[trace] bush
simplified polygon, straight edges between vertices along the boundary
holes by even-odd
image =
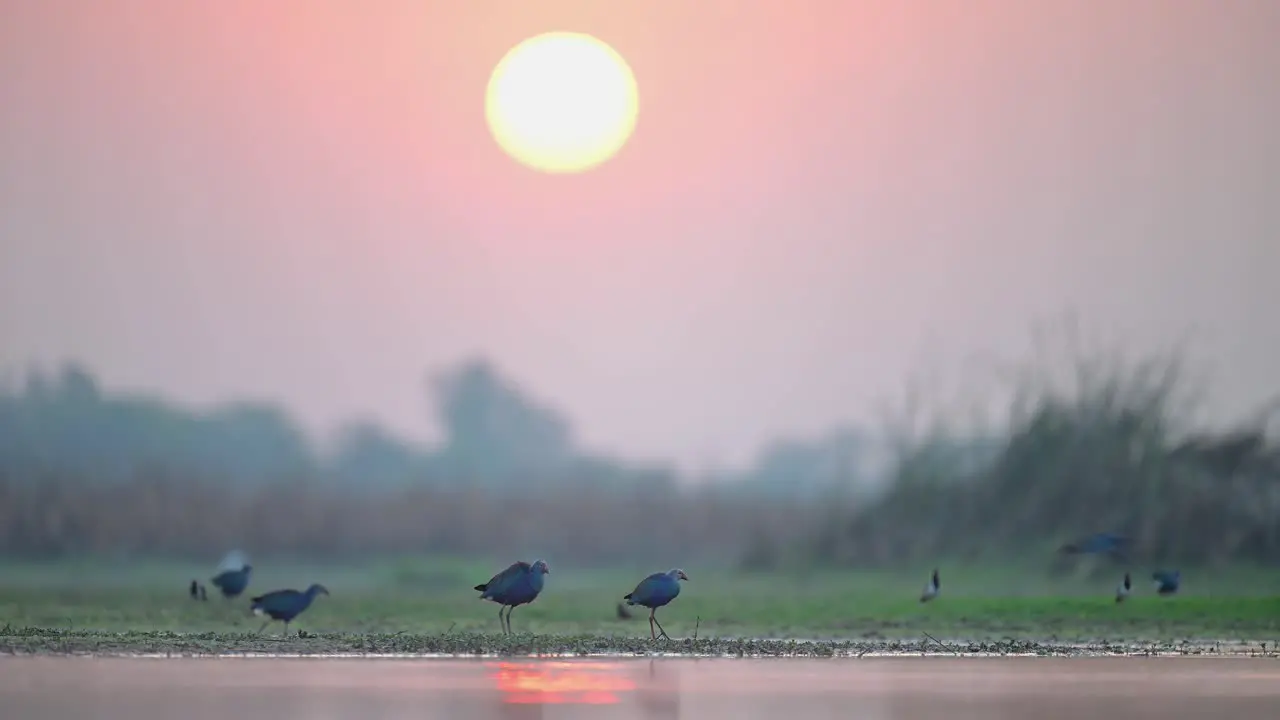
[[[942,557],[1004,557],[1051,549],[1072,538],[1097,531],[1119,532],[1132,538],[1134,560],[1152,562],[1214,563],[1230,559],[1273,562],[1280,559],[1280,448],[1266,437],[1264,423],[1232,431],[1194,432],[1185,424],[1194,407],[1178,352],[1169,352],[1130,362],[1118,354],[1068,355],[1068,372],[1057,377],[1032,367],[1017,375],[1004,432],[965,437],[939,429],[923,437],[899,444],[899,458],[887,491],[875,502],[829,519],[808,538],[810,556],[843,564],[883,565]],[[967,448],[986,461],[966,466],[956,448]]]

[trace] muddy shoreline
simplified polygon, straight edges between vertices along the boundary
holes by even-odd
[[[288,637],[235,633],[113,632],[29,628],[0,633],[0,655],[199,657],[504,657],[527,656],[568,657],[628,656],[707,657],[793,657],[810,658],[913,656],[969,656],[1088,657],[1111,656],[1277,657],[1275,642],[1231,640],[1131,640],[1062,641],[1008,638],[1000,641],[923,637],[917,640],[814,640],[715,638],[657,640],[615,636],[497,635],[465,633],[424,635],[404,634],[292,634]]]

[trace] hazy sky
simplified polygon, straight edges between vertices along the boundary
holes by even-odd
[[[571,416],[586,447],[638,457],[739,464],[773,435],[814,433],[846,420],[866,419],[926,366],[955,374],[973,354],[1019,352],[1035,322],[1075,309],[1083,324],[1147,348],[1193,332],[1214,376],[1214,411],[1235,416],[1280,388],[1280,323],[1275,320],[1280,254],[1280,3],[1273,0],[921,0],[914,2],[691,0],[289,0],[0,2],[0,367],[73,358],[87,362],[111,388],[157,391],[194,404],[241,396],[283,401],[317,432],[353,416],[377,417],[411,437],[434,437],[423,375],[478,352]],[[554,28],[590,32],[613,44],[637,73],[642,109],[635,137],[617,158],[587,176],[540,176],[501,154],[483,122],[483,93],[492,66],[518,40]]]

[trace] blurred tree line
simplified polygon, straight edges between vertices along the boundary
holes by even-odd
[[[20,387],[0,388],[0,473],[12,482],[34,481],[47,476],[75,477],[96,485],[129,482],[144,474],[165,474],[212,481],[229,488],[251,488],[275,482],[304,480],[315,485],[351,485],[367,492],[429,487],[461,487],[496,491],[546,489],[565,484],[622,489],[640,483],[654,490],[672,490],[677,482],[673,468],[658,464],[639,464],[585,453],[576,446],[570,422],[556,409],[534,399],[483,359],[473,359],[429,378],[429,398],[445,435],[439,447],[432,448],[398,437],[376,422],[356,421],[339,428],[333,447],[321,450],[284,409],[268,403],[234,402],[204,412],[185,408],[153,397],[105,393],[89,370],[73,362],[52,373],[32,370]],[[809,497],[866,479],[855,467],[866,443],[865,436],[846,429],[815,441],[781,441],[767,448],[749,471],[716,477],[744,491],[775,497]]]
[[[21,386],[0,392],[0,554],[31,556],[107,553],[208,556],[232,546],[302,556],[354,556],[372,553],[539,554],[581,561],[725,562],[761,569],[785,565],[891,566],[950,558],[1002,557],[1032,550],[1046,553],[1065,539],[1101,530],[1128,534],[1144,560],[1195,562],[1280,559],[1280,449],[1267,435],[1266,416],[1218,434],[1189,429],[1178,364],[1162,357],[1131,364],[1075,358],[1068,385],[1031,372],[1016,383],[1015,401],[1003,425],[980,432],[954,432],[939,424],[927,433],[896,431],[887,445],[869,433],[845,428],[811,440],[780,440],[765,448],[751,468],[685,487],[669,467],[640,465],[582,453],[563,414],[531,398],[482,359],[469,361],[429,379],[430,396],[444,432],[440,446],[430,449],[399,438],[374,423],[354,423],[341,430],[334,448],[320,453],[285,411],[272,405],[240,402],[197,413],[153,398],[106,393],[86,369],[72,364],[52,374],[32,372]]]
[[[0,554],[47,557],[80,554],[151,554],[208,555],[232,546],[297,555],[326,556],[408,552],[492,553],[504,556],[523,548],[589,560],[654,557],[665,563],[695,552],[732,562],[746,533],[786,534],[788,498],[771,506],[744,501],[723,488],[682,489],[672,468],[592,455],[577,448],[570,424],[560,412],[532,398],[480,358],[429,377],[429,396],[444,433],[439,447],[426,447],[398,437],[374,422],[354,422],[340,429],[333,447],[321,451],[282,408],[266,403],[236,402],[201,412],[149,397],[106,392],[86,368],[72,363],[52,372],[31,371],[20,386],[0,390]],[[655,533],[655,518],[664,518],[662,533]]]
[[[530,399],[483,360],[474,360],[431,378],[432,398],[446,437],[440,448],[428,448],[396,436],[374,422],[353,422],[339,429],[334,449],[322,452],[282,407],[264,403],[235,402],[204,412],[183,408],[156,398],[105,393],[89,371],[73,363],[54,373],[30,372],[21,388],[0,391],[0,472],[17,482],[55,475],[83,478],[85,482],[109,484],[132,481],[142,474],[180,475],[213,480],[232,488],[249,488],[275,482],[305,479],[318,485],[349,483],[367,492],[414,487],[449,485],[494,489],[539,487],[588,479],[595,485],[625,485],[638,481],[670,485],[674,476],[664,467],[645,467],[584,455],[575,448],[569,424],[559,412]]]

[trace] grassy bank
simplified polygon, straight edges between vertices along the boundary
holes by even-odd
[[[25,629],[0,633],[0,654],[22,655],[175,656],[261,655],[274,656],[556,656],[635,655],[746,657],[855,657],[893,655],[968,656],[1017,655],[1080,657],[1118,655],[1137,656],[1162,656],[1278,657],[1274,643],[1206,641],[1100,640],[1084,643],[1014,639],[950,641],[926,637],[916,640],[796,640],[729,638],[682,638],[652,641],[647,638],[591,635],[537,635],[522,633],[507,635],[450,632],[432,635],[369,633],[311,633],[304,631],[285,638],[238,633],[211,633],[69,631]]]
[[[635,651],[651,649],[645,612],[633,607],[630,620],[617,617],[617,603],[644,572],[553,567],[547,588],[537,602],[514,611],[513,627],[520,637],[509,641],[498,636],[497,606],[477,600],[471,587],[500,567],[489,563],[441,560],[427,562],[399,561],[355,568],[262,563],[247,594],[322,581],[332,591],[290,627],[307,635],[280,642],[278,622],[261,637],[252,637],[261,622],[249,614],[247,597],[230,602],[212,594],[207,602],[190,601],[185,592],[188,580],[209,576],[208,567],[156,564],[109,567],[98,563],[0,566],[0,649],[66,651],[132,648],[141,652],[271,651],[296,652],[520,652]],[[943,567],[943,596],[925,605],[916,600],[925,573],[843,572],[797,576],[751,575],[687,567],[690,579],[680,597],[658,615],[674,642],[661,646],[674,651],[740,654],[742,637],[825,641],[821,646],[777,644],[748,653],[778,654],[940,650],[934,639],[958,648],[998,642],[1008,647],[1064,648],[1070,645],[1175,647],[1183,641],[1275,642],[1280,639],[1280,596],[1273,585],[1241,582],[1259,575],[1249,570],[1187,571],[1184,595],[1156,598],[1142,575],[1135,571],[1135,596],[1116,605],[1110,595],[1114,581],[1064,578],[1030,581],[1027,573],[1008,568]],[[684,645],[696,632],[699,644]]]

